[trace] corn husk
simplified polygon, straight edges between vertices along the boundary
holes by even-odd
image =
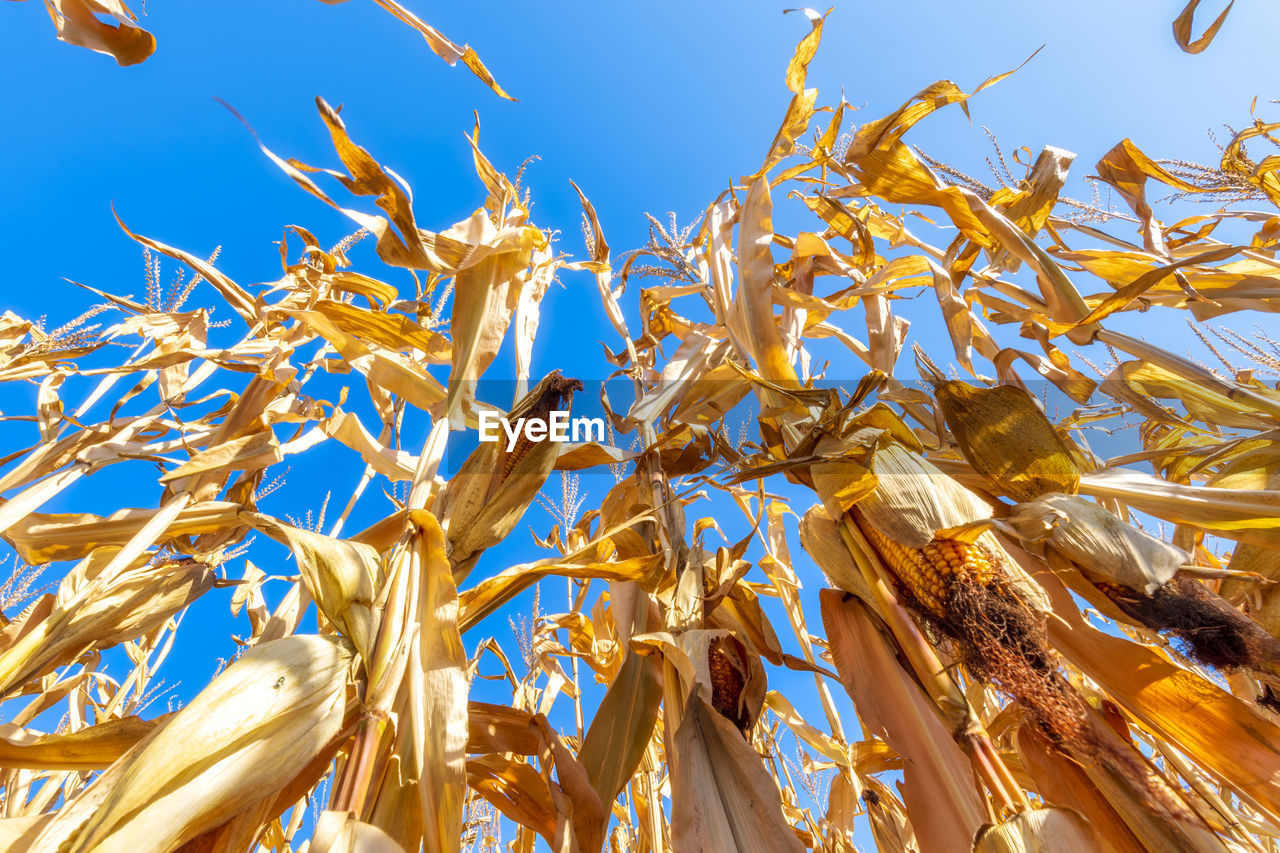
[[[1086,820],[1077,812],[1064,808],[1042,808],[1023,812],[1008,820],[985,828],[979,832],[973,846],[974,853],[1057,853],[1099,851],[1104,849]]]
[[[957,380],[938,383],[935,392],[939,406],[965,457],[976,471],[989,477],[1003,493],[1018,501],[1028,501],[1048,492],[1075,493],[1081,475],[1070,448],[1027,392],[1017,386],[1005,385],[984,389]]]
[[[168,851],[218,826],[291,781],[298,772],[338,746],[335,740],[347,717],[351,653],[336,637],[297,636],[265,644],[245,653],[201,693],[62,810],[42,831],[36,846],[75,851]]]
[[[482,442],[462,465],[440,496],[442,519],[448,531],[451,560],[457,568],[472,565],[479,553],[507,536],[519,521],[552,471],[561,445],[553,441],[530,442],[522,435],[515,448],[508,450],[505,435],[497,442]],[[570,410],[574,388],[581,388],[581,384],[552,371],[504,416],[512,425],[522,418],[545,418],[553,410]]]
[[[875,451],[870,468],[877,481],[877,488],[856,505],[866,519],[888,536],[904,545],[917,548],[925,546],[942,530],[957,528],[991,517],[990,506],[916,454],[897,444],[891,444]]]
[[[841,594],[830,590],[821,593],[823,620],[841,680],[869,729],[907,760],[902,797],[908,813],[922,816],[914,830],[924,851],[969,851],[974,837],[984,822],[985,810],[975,785],[972,769],[925,694],[896,660],[893,648],[858,600],[842,600]]]
[[[1192,559],[1185,551],[1134,527],[1092,501],[1072,495],[1052,494],[1016,506],[1008,521],[1029,541],[1046,543],[1064,557],[1075,562],[1093,574],[1110,582],[1119,583],[1151,596]]]
[[[758,756],[731,724],[717,713],[696,692],[690,695],[672,743],[672,845],[677,849],[739,851],[762,849],[781,851],[799,851],[804,848],[783,817],[779,790]]]
[[[856,595],[869,605],[874,601],[874,597],[863,575],[840,534],[839,521],[833,520],[823,506],[815,505],[806,512],[799,525],[802,547],[814,560],[832,584],[843,591]]]
[[[993,511],[987,503],[923,458],[898,444],[890,444],[875,451],[870,468],[877,479],[876,490],[857,503],[857,510],[865,521],[899,544],[913,548],[922,548],[938,537],[963,539],[980,545],[999,562],[999,567],[1027,604],[1037,610],[1047,611],[1047,601],[1036,583],[1007,555],[998,539],[986,527]]]

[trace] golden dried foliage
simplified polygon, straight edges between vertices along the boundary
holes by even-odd
[[[494,850],[505,827],[515,851],[853,850],[857,833],[884,851],[1274,851],[1280,841],[1280,598],[1280,444],[1275,343],[1212,330],[1205,321],[1244,311],[1277,312],[1279,213],[1221,211],[1162,222],[1147,188],[1211,194],[1122,140],[1095,167],[1134,215],[1094,210],[1099,225],[1060,198],[1074,154],[1047,147],[1022,178],[993,191],[911,148],[903,137],[935,111],[973,98],[948,80],[931,84],[886,117],[861,123],[844,145],[846,104],[825,111],[805,81],[826,17],[806,10],[810,25],[784,75],[791,98],[763,164],[708,206],[696,230],[659,225],[652,245],[619,261],[585,193],[586,259],[558,255],[518,190],[469,137],[485,197],[472,217],[436,231],[421,226],[404,183],[355,142],[336,110],[316,102],[344,171],[317,169],[262,150],[304,189],[351,218],[362,231],[328,251],[303,227],[286,230],[278,281],[245,288],[196,255],[129,232],[149,250],[188,266],[232,324],[215,335],[209,309],[107,294],[98,329],[46,331],[10,311],[0,318],[0,381],[34,383],[37,442],[6,454],[0,474],[0,533],[28,565],[62,564],[56,589],[5,615],[0,637],[0,839],[8,850]],[[452,471],[445,449],[486,413],[540,419],[595,390],[552,369],[530,388],[540,300],[560,273],[590,273],[619,342],[609,354],[631,398],[609,388],[609,441],[483,443]],[[250,626],[238,657],[174,714],[147,712],[186,606],[225,587]],[[306,463],[324,443],[363,466],[335,521],[277,517],[267,496],[280,466]],[[139,62],[153,44],[121,3],[51,3],[61,38]],[[612,471],[607,492],[581,513],[577,481],[567,476],[545,556],[494,566],[493,548],[524,543],[521,522],[555,472]],[[1114,326],[1145,310],[1190,319],[1224,369],[1211,369]],[[521,621],[514,654],[476,629],[539,581],[566,578],[567,608]],[[1242,145],[1273,130],[1259,121],[1231,139],[1219,169],[1261,203],[1280,204],[1275,157],[1250,161]],[[41,511],[53,499],[80,500],[84,477],[125,470],[149,503],[101,514]],[[909,338],[904,305],[936,298],[951,355],[919,348],[920,383],[895,375]],[[352,269],[348,249],[367,232],[382,264],[416,272],[414,293]],[[459,59],[503,95],[480,61],[395,4],[379,0],[451,63]],[[491,401],[480,383],[509,336],[518,359],[514,395]],[[245,560],[241,580],[229,576],[257,532],[287,549],[291,572]],[[1141,446],[1106,458],[1084,437],[1119,418]],[[393,499],[377,524],[352,534],[346,525],[376,480]],[[798,201],[813,225],[797,234],[775,232],[773,205]],[[337,202],[316,182],[322,174],[377,202],[378,214]],[[511,687],[506,705],[472,699],[483,666]],[[630,276],[664,271],[670,281],[641,289],[639,318],[623,307]],[[1191,43],[1192,2],[1174,27],[1185,50],[1201,50],[1223,21]],[[789,550],[791,506],[816,500],[798,525],[804,557]],[[837,360],[853,388],[823,381],[822,360]],[[1034,379],[1069,410],[1061,415],[1032,392]],[[933,363],[953,360],[972,380],[948,379]],[[102,662],[113,647],[132,665],[123,675]],[[753,408],[743,432],[728,416],[740,402]]]

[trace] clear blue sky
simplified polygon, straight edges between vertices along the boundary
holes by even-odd
[[[40,2],[0,3],[0,72],[7,81],[0,146],[0,228],[7,249],[0,307],[62,324],[91,302],[63,277],[118,293],[143,293],[140,249],[113,224],[111,204],[133,230],[202,255],[222,245],[219,268],[244,285],[279,277],[278,239],[285,224],[302,225],[330,244],[352,230],[350,222],[301,191],[262,155],[244,129],[214,98],[233,104],[277,153],[323,167],[337,164],[312,98],[341,103],[351,136],[413,185],[419,225],[436,230],[465,217],[482,199],[463,135],[479,110],[483,151],[510,175],[530,154],[542,157],[528,168],[536,224],[561,231],[561,250],[580,255],[579,208],[569,178],[593,199],[615,252],[646,241],[645,211],[689,220],[734,179],[757,169],[788,102],[782,72],[808,22],[771,2],[435,3],[407,0],[413,10],[459,43],[469,42],[518,103],[502,102],[460,66],[452,70],[431,54],[420,37],[365,0],[330,7],[311,0],[234,0],[222,3],[153,0],[143,21],[160,44],[154,56],[140,67],[120,68],[110,58],[57,42]],[[1264,119],[1280,113],[1280,55],[1273,49],[1280,8],[1257,1],[1239,3],[1214,43],[1198,57],[1178,51],[1169,28],[1183,0],[1138,3],[1080,2],[1053,7],[1025,2],[905,2],[836,4],[808,80],[826,104],[844,97],[860,109],[852,121],[879,117],[937,78],[950,78],[967,90],[1045,47],[1021,72],[971,101],[972,125],[954,108],[924,122],[908,139],[981,179],[989,149],[980,125],[991,127],[1005,147],[1056,145],[1077,152],[1076,179],[1126,135],[1153,156],[1213,161],[1217,153],[1204,131],[1245,123],[1255,95]],[[566,274],[547,297],[535,373],[582,363],[584,349],[603,379],[596,338],[614,345],[589,276]],[[175,650],[170,680],[185,680],[182,696],[204,683],[213,667],[208,646]],[[214,592],[193,615],[222,655],[230,653],[225,595]],[[89,502],[113,498],[90,480]],[[356,269],[382,276],[368,253]],[[814,622],[816,577],[805,593]]]

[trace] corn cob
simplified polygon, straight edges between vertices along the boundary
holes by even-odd
[[[549,418],[552,411],[569,410],[575,390],[582,390],[584,386],[580,380],[565,378],[555,371],[533,391],[542,393],[529,404],[527,411],[521,413],[520,409],[529,402],[527,399],[509,414],[508,418],[540,421],[550,426]],[[510,451],[502,450],[502,474],[500,482],[508,478],[516,466],[539,442],[532,441],[522,432],[516,444]]]
[[[927,611],[936,616],[944,616],[949,589],[956,582],[964,579],[984,586],[997,578],[1001,572],[997,556],[981,543],[936,537],[920,549],[897,542],[863,519],[859,526],[889,568],[905,588]]]

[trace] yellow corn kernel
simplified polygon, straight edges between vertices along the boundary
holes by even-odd
[[[949,590],[954,581],[962,579],[981,584],[989,583],[995,578],[999,570],[996,558],[987,547],[981,544],[946,538],[935,538],[922,548],[914,548],[895,541],[868,522],[859,526],[888,567],[913,597],[928,610],[937,615],[943,615]]]

